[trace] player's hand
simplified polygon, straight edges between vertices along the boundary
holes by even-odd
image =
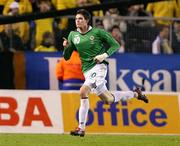
[[[108,57],[108,54],[106,53],[104,53],[100,55],[98,55],[93,59],[97,62],[95,63],[100,63]]]
[[[63,40],[63,47],[65,47],[65,48],[69,46],[69,44],[68,40],[64,37],[63,38],[64,42]]]

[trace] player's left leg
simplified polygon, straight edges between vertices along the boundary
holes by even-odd
[[[136,95],[133,91],[114,91],[113,93],[107,90],[104,90],[101,94],[97,95],[104,101],[106,101],[104,102],[108,104],[121,101],[126,101],[132,98],[136,97],[137,93]]]
[[[75,130],[71,131],[71,135],[80,136],[84,136],[85,134],[85,127],[87,115],[89,107],[89,99],[87,98],[92,88],[95,92],[103,101],[108,104],[115,102],[124,101],[132,98],[136,98],[140,100],[142,100],[147,103],[148,101],[147,97],[146,96],[142,94],[141,90],[139,88],[134,91],[128,91],[124,92],[120,91],[116,91],[112,93],[111,92],[107,90],[105,76],[106,78],[107,68],[104,64],[99,64],[93,68],[85,74],[85,82],[81,89],[80,90],[81,102],[79,112],[79,126]]]
[[[147,103],[148,101],[147,97],[143,94],[142,95],[142,91],[138,88],[136,90],[132,91],[115,91],[111,93],[107,88],[106,86],[106,82],[107,82],[105,78],[106,78],[107,70],[107,66],[103,64],[100,64],[95,67],[92,72],[93,74],[90,76],[94,75],[92,79],[94,79],[93,86],[94,84],[93,88],[96,94],[104,101],[108,104],[111,103],[115,102],[124,101],[128,100],[132,98],[136,98],[140,100],[142,100]]]
[[[136,98],[136,99],[144,101],[146,103],[148,103],[148,99],[145,94],[143,94],[141,90],[139,89],[141,88],[137,88],[133,91],[114,91],[112,94],[110,91],[106,90],[103,90],[107,87],[103,87],[103,88],[99,90],[104,91],[100,93],[102,94],[97,95],[104,101],[105,101],[105,103],[109,104],[114,102],[125,101],[126,101],[132,98]]]

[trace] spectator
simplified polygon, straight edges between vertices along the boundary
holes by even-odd
[[[42,41],[43,34],[48,31],[49,32],[53,33],[54,19],[55,18],[47,18],[45,19],[40,19],[35,21],[35,27],[34,25],[35,33],[35,45],[31,48],[34,48],[40,45]],[[47,12],[51,10],[52,6],[51,2],[48,0],[40,0],[39,3],[38,8],[39,6],[40,12],[43,12],[41,13]]]
[[[175,10],[175,17],[180,18],[180,0],[174,0]]]
[[[38,10],[38,1],[40,0],[28,0],[30,1],[32,6],[33,12],[37,12]]]
[[[104,26],[102,20],[98,19],[97,19],[95,23],[95,27],[102,29],[104,29]]]
[[[173,49],[170,47],[168,38],[169,36],[169,27],[165,26],[164,26],[160,28],[160,30],[159,34],[154,41],[152,45],[152,53],[155,54],[160,54],[162,53],[167,54],[171,54],[173,53]]]
[[[172,35],[172,46],[173,48],[175,53],[180,53],[180,21],[176,21],[174,24],[174,29]]]
[[[81,7],[91,5],[100,4],[100,1],[98,0],[77,0],[76,5],[76,7]],[[103,15],[103,11],[99,10],[101,11],[94,11],[92,12],[92,16],[97,16],[102,17]]]
[[[79,57],[79,54],[75,51],[74,51],[71,56],[70,60],[67,61],[63,58],[57,63],[56,68],[56,76],[59,81],[59,88],[63,90],[79,90],[82,85],[84,81],[84,77],[82,72],[81,69],[81,61]]]
[[[71,8],[75,8],[76,6],[76,0],[67,0],[69,1],[65,0],[53,0],[54,7],[55,5],[57,10],[62,10]],[[58,26],[60,30],[66,30],[68,26],[68,18],[66,17],[61,17],[58,23],[60,25]]]
[[[3,52],[9,52],[20,51],[24,50],[24,48],[21,38],[16,34],[12,28],[12,25],[8,24],[7,24],[3,26],[5,27],[4,28],[3,30],[0,34],[0,51]]]
[[[119,26],[121,31],[124,32],[126,32],[127,28],[127,25],[124,20],[121,20],[119,16],[120,16],[119,14],[119,10],[116,8],[111,8],[107,11],[106,11],[104,20],[103,21],[104,29],[108,31],[112,28],[113,25],[117,25]]]
[[[3,12],[4,6],[5,5],[7,0],[0,0],[0,16]]]
[[[76,3],[77,7],[81,7],[91,5],[89,0],[77,0]]]
[[[164,1],[149,3],[147,6],[146,10],[151,13],[153,17],[165,17],[172,18],[174,17],[175,5],[174,1],[172,0],[168,0],[170,1]],[[157,20],[154,22],[158,25],[169,25],[173,22],[166,20]]]
[[[74,8],[76,5],[76,0],[68,0],[70,1],[64,0],[52,0],[53,3],[56,7],[56,9],[61,10],[70,8]]]
[[[143,4],[138,4],[140,5],[132,5],[129,7],[128,8],[127,16],[134,17],[146,17],[151,16],[151,14],[145,11],[144,6]],[[142,26],[153,26],[153,25],[152,21],[142,20],[129,20],[128,23],[131,24]]]
[[[28,22],[19,22],[17,23],[10,24],[12,25],[12,28],[15,34],[17,34],[21,39],[25,47],[29,39],[29,26]],[[15,16],[19,14],[19,3],[14,1],[15,2],[10,3],[9,8],[8,15]]]
[[[3,10],[3,14],[5,15],[9,15],[8,14],[10,10],[10,6],[13,2],[17,2],[19,6],[19,14],[29,13],[32,12],[32,6],[30,2],[28,1],[30,0],[7,0],[7,1]]]
[[[123,35],[121,31],[120,30],[119,26],[115,25],[111,28],[111,34],[120,45],[120,47],[118,51],[116,52],[123,53],[125,52],[125,43],[123,39]]]
[[[40,46],[39,45],[36,49],[35,47],[35,52],[53,52],[57,51],[57,50],[54,45],[54,37],[52,33],[50,32],[46,32],[43,34],[43,38],[41,43]]]

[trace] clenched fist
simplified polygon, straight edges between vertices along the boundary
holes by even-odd
[[[108,57],[108,54],[106,53],[104,53],[100,55],[98,55],[93,59],[97,62],[95,63],[100,63]]]

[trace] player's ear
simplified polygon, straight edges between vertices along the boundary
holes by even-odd
[[[89,25],[90,24],[90,20],[88,19],[86,19],[87,24]]]

